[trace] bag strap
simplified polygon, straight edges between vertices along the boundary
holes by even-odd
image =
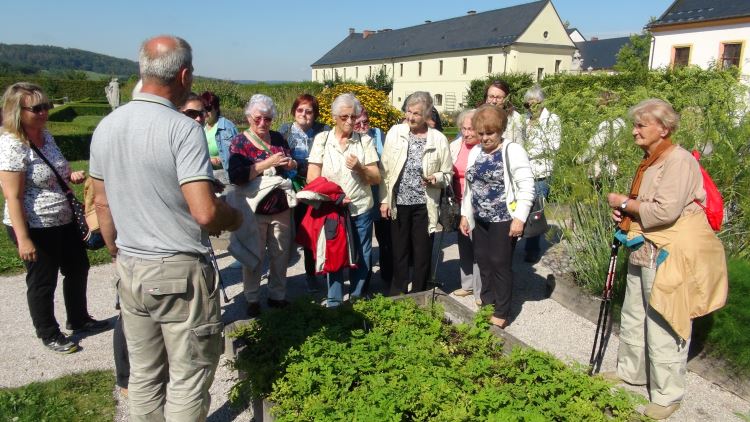
[[[512,173],[510,170],[509,161],[509,155],[507,151],[507,148],[509,148],[510,143],[506,144],[508,145],[503,145],[503,152],[505,152],[504,157],[504,164],[509,177],[511,188],[512,193],[513,191],[513,197],[516,198],[514,182],[513,178]]]
[[[29,142],[30,146],[34,151],[49,167],[53,173],[56,177],[60,186],[65,190],[66,196],[73,193],[72,192],[69,186],[65,181],[60,175],[55,168],[49,161],[33,143],[34,142]]]

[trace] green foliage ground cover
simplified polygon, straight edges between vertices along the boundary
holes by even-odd
[[[0,389],[0,421],[7,422],[38,422],[42,421],[55,422],[71,422],[75,421],[96,422],[113,421],[115,412],[115,401],[112,395],[114,379],[111,371],[96,371],[75,374],[44,382],[35,382],[23,387]]]
[[[247,344],[234,365],[248,377],[237,383],[229,396],[235,403],[266,396],[275,404],[272,411],[279,421],[345,420],[416,421],[522,420],[527,421],[568,420],[642,420],[634,408],[637,398],[621,389],[614,389],[600,378],[591,378],[579,367],[569,367],[548,354],[518,347],[509,355],[503,355],[500,341],[488,331],[489,309],[481,310],[472,324],[452,325],[443,320],[443,310],[439,305],[424,310],[409,299],[395,301],[379,296],[372,300],[356,302],[353,306],[328,309],[302,301],[286,309],[267,313],[238,331],[236,335]]]

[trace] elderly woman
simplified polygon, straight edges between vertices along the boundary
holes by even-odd
[[[228,168],[230,152],[229,152],[231,140],[238,134],[238,130],[232,122],[221,115],[220,104],[220,98],[211,91],[205,91],[200,96],[202,100],[206,114],[204,128],[209,148],[209,153],[212,165],[215,171],[215,176],[224,183],[228,182],[226,174]]]
[[[502,80],[495,80],[486,87],[483,103],[493,105],[504,109],[508,117],[508,123],[504,134],[502,138],[512,142],[521,142],[522,138],[523,119],[515,108],[510,100],[511,90],[508,84]]]
[[[504,329],[509,321],[513,280],[512,265],[512,255],[517,240],[522,234],[534,197],[534,181],[527,153],[520,144],[507,141],[502,137],[507,125],[507,116],[504,110],[489,104],[478,108],[472,119],[472,124],[481,146],[472,149],[469,153],[466,174],[466,185],[462,201],[460,230],[465,237],[472,233],[474,255],[480,271],[482,288],[481,300],[484,305],[492,305],[494,309],[490,323]]]
[[[281,134],[270,129],[272,122],[276,115],[276,106],[271,98],[260,93],[252,96],[245,109],[249,128],[236,136],[231,141],[228,173],[231,183],[238,185],[238,189],[247,189],[248,183],[252,190],[268,192],[253,205],[259,232],[260,253],[259,260],[261,264],[253,268],[243,267],[243,281],[244,293],[248,303],[247,313],[251,318],[260,314],[259,291],[265,253],[269,255],[268,297],[267,304],[271,307],[283,307],[287,305],[286,297],[286,278],[291,242],[291,223],[290,208],[285,190],[278,186],[267,189],[268,185],[275,182],[279,177],[288,178],[289,171],[296,169],[297,164],[291,157],[289,146]]]
[[[333,130],[320,133],[315,138],[309,158],[308,183],[321,176],[339,185],[347,196],[353,230],[352,236],[355,242],[355,247],[359,252],[357,268],[349,271],[350,285],[350,298],[362,297],[370,269],[372,241],[372,215],[371,210],[374,204],[371,186],[380,183],[380,173],[378,167],[378,157],[372,138],[354,131],[354,124],[362,109],[361,104],[352,93],[338,95],[331,105],[331,113],[336,125]],[[343,270],[328,275],[328,285],[327,306],[332,307],[338,306],[343,300]]]
[[[476,111],[472,109],[461,112],[456,120],[459,124],[461,136],[451,142],[449,146],[453,164],[453,180],[452,184],[456,199],[460,204],[465,190],[465,176],[467,168],[469,153],[479,142],[472,125],[472,119]],[[468,296],[473,294],[477,304],[481,304],[480,294],[481,290],[481,281],[479,269],[475,262],[471,238],[459,231],[457,239],[461,280],[461,287],[452,293],[460,297]]]
[[[424,291],[429,275],[432,249],[431,234],[436,231],[441,189],[450,184],[452,173],[451,157],[447,139],[442,133],[427,124],[434,102],[427,92],[417,91],[407,98],[405,122],[394,126],[388,131],[382,157],[384,178],[380,186],[380,210],[382,218],[391,218],[391,238],[400,240],[393,243],[393,280],[390,291],[391,295],[406,293],[409,279],[409,259],[413,260],[412,292]]]
[[[726,263],[723,246],[710,227],[702,208],[706,197],[699,165],[689,152],[671,142],[671,134],[676,130],[679,117],[668,102],[650,98],[638,104],[629,111],[634,123],[632,134],[635,142],[645,153],[634,178],[629,195],[614,193],[608,194],[608,204],[613,210],[613,218],[627,234],[631,242],[642,240],[642,245],[630,254],[625,298],[622,310],[620,340],[616,377],[630,384],[647,385],[651,402],[645,409],[645,415],[655,419],[665,419],[677,410],[685,392],[685,378],[692,318],[706,314],[723,306],[727,292]]]
[[[5,200],[4,223],[11,241],[16,245],[26,268],[27,300],[36,334],[50,350],[61,353],[74,353],[79,347],[61,332],[54,313],[54,296],[59,272],[63,275],[63,293],[67,316],[66,329],[73,331],[100,331],[108,327],[108,322],[95,320],[88,314],[86,292],[89,261],[74,218],[72,208],[66,197],[67,183],[81,183],[86,179],[83,171],[72,172],[68,163],[45,126],[48,119],[49,99],[39,86],[22,81],[8,87],[2,99],[2,116],[3,126],[0,132],[0,182]],[[66,182],[62,186],[56,174]]]
[[[282,124],[279,131],[287,141],[291,150],[292,158],[299,164],[294,179],[298,181],[297,186],[303,186],[307,176],[308,157],[315,136],[325,130],[331,130],[328,126],[318,122],[319,115],[319,104],[316,98],[309,94],[301,94],[296,98],[291,107],[291,113],[294,117],[294,122]],[[304,262],[308,292],[313,293],[318,290],[315,272],[315,258],[311,250],[304,248]],[[308,206],[299,202],[294,211],[295,226],[298,231]]]
[[[534,177],[536,194],[548,198],[550,189],[549,184],[552,171],[553,158],[560,145],[561,139],[561,126],[559,117],[546,109],[543,104],[545,97],[543,92],[539,86],[535,85],[524,94],[524,106],[527,111],[522,144],[528,153]],[[536,263],[540,258],[541,251],[540,244],[541,236],[526,238],[525,245],[525,262]]]

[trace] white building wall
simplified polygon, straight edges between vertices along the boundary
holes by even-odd
[[[716,63],[719,58],[722,43],[733,42],[742,42],[743,46],[740,59],[740,68],[743,79],[750,77],[750,58],[748,52],[748,41],[750,41],[750,24],[737,24],[717,27],[674,30],[661,32],[654,32],[654,43],[650,60],[650,67],[654,69],[670,66],[674,47],[690,46],[690,64],[706,69],[711,63]]]

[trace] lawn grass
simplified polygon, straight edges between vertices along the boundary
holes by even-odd
[[[19,273],[25,270],[22,262],[18,256],[17,248],[15,247],[6,233],[0,234],[0,275],[10,275]],[[110,262],[110,257],[105,247],[97,251],[88,251],[89,259],[92,266],[105,263]],[[74,161],[70,163],[73,170],[83,170],[88,171],[88,161]],[[78,199],[83,200],[83,184],[72,185]],[[4,209],[5,198],[0,194],[0,209]]]
[[[750,261],[730,259],[728,263],[729,277],[729,295],[725,307],[709,316],[696,321],[694,331],[707,330],[706,344],[709,354],[726,360],[738,374],[745,377],[750,375],[750,328]]]
[[[25,386],[16,388],[0,389],[0,421],[36,422],[41,421],[84,421],[88,422],[107,421],[113,421],[116,403],[113,397],[114,376],[110,370],[79,373],[66,376],[46,382],[35,382]]]

